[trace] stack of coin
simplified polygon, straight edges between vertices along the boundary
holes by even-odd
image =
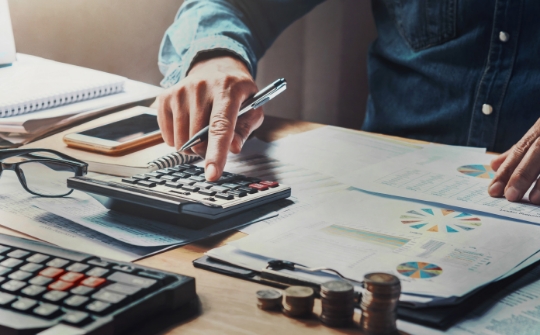
[[[320,290],[322,309],[320,320],[326,325],[333,327],[342,327],[347,326],[351,323],[354,313],[354,288],[350,283],[340,280],[334,280],[322,284]]]
[[[291,317],[306,317],[312,315],[313,308],[314,304],[314,291],[312,288],[303,286],[291,286],[284,291],[283,309],[282,310],[285,315]]]
[[[401,287],[399,279],[394,275],[383,273],[371,273],[365,275],[364,280],[364,292],[363,292],[360,306],[362,311],[362,316],[360,322],[361,327],[366,335],[378,335],[397,334],[396,321],[396,312],[398,301],[401,291]]]
[[[267,290],[260,290],[256,292],[258,302],[257,306],[263,310],[276,310],[281,309],[282,294],[278,291],[273,289],[269,289]]]

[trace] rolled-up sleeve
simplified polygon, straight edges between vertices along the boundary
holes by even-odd
[[[216,50],[224,50],[234,54],[245,62],[253,76],[255,76],[257,63],[281,32],[293,22],[324,0],[186,0],[180,9],[173,24],[167,30],[161,44],[159,56],[159,68],[164,77],[161,83],[162,87],[170,87],[186,76],[194,59],[201,53]]]

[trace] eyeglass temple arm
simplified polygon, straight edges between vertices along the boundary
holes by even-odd
[[[0,150],[0,160],[6,159],[12,157],[26,154],[30,154],[36,152],[46,152],[54,154],[64,159],[75,162],[79,163],[86,164],[85,162],[81,161],[70,156],[66,155],[54,150],[48,149],[43,149],[36,148],[32,149],[8,149]]]

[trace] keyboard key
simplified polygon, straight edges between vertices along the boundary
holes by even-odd
[[[95,288],[101,285],[107,281],[103,278],[92,277],[88,277],[79,284],[93,288]]]
[[[128,295],[133,295],[140,291],[142,289],[139,287],[128,285],[117,283],[113,283],[115,284],[110,285],[105,288],[108,291],[125,295],[130,296]]]
[[[50,267],[59,268],[64,268],[69,262],[70,261],[59,258],[55,258],[47,263],[46,265]]]
[[[75,263],[66,268],[67,271],[74,272],[83,272],[89,268],[90,266],[86,264],[79,263]]]
[[[4,276],[8,274],[8,273],[12,271],[12,269],[10,268],[5,267],[1,266],[0,267],[0,276]]]
[[[41,254],[37,253],[39,254],[35,254],[27,258],[26,261],[39,264],[43,263],[45,261],[51,257],[46,255]]]
[[[22,281],[16,280],[10,280],[2,285],[1,287],[5,290],[11,292],[16,292],[25,287],[26,285],[26,283]]]
[[[114,304],[119,303],[127,297],[125,295],[112,292],[103,289],[99,291],[92,295],[92,298],[98,300]]]
[[[174,182],[178,180],[179,178],[180,177],[169,175],[165,175],[160,178],[162,180]]]
[[[81,273],[71,272],[67,272],[59,278],[61,280],[65,282],[73,283],[73,284],[77,283],[85,278],[85,276]]]
[[[18,249],[13,251],[12,251],[6,255],[9,257],[16,258],[21,259],[19,258],[23,258],[26,256],[30,254],[30,252]]]
[[[274,188],[279,186],[279,183],[275,181],[260,181],[259,184],[267,186],[271,188]]]
[[[88,263],[88,264],[104,268],[109,267],[113,265],[113,263],[108,262],[101,259],[93,259],[86,262]]]
[[[137,184],[137,185],[146,187],[151,188],[156,187],[156,183],[145,180],[140,180]]]
[[[164,180],[157,178],[150,178],[146,181],[148,182],[152,182],[158,184],[156,185],[161,185],[166,183],[166,180]]]
[[[225,187],[219,186],[214,186],[209,190],[214,191],[218,193],[224,193],[228,191],[230,189]]]
[[[174,173],[172,176],[178,177],[184,179],[190,178],[191,176],[192,175],[184,172],[176,172],[178,173]]]
[[[63,301],[64,305],[65,305],[72,308],[76,308],[80,307],[88,301],[89,301],[89,298],[84,296],[78,295],[73,295]]]
[[[242,197],[247,196],[247,192],[246,191],[238,190],[231,190],[227,193],[236,197]]]
[[[149,177],[143,174],[139,174],[135,175],[131,177],[132,179],[141,180],[146,180],[151,177]]]
[[[0,254],[4,254],[12,249],[12,248],[2,245],[0,245]]]
[[[205,182],[206,180],[204,176],[192,176],[188,179],[194,180],[196,182]]]
[[[11,307],[18,310],[22,311],[26,311],[36,306],[37,305],[37,301],[32,299],[26,298],[20,298],[12,304]]]
[[[39,272],[39,275],[46,277],[52,278],[56,278],[55,279],[62,275],[64,272],[65,274],[65,270],[57,268],[51,267],[49,267]]]
[[[29,281],[30,284],[44,286],[52,282],[53,280],[53,279],[48,277],[42,276],[36,276]]]
[[[43,268],[44,266],[40,264],[30,263],[28,263],[19,268],[21,270],[32,273],[37,271]]]
[[[16,299],[16,296],[13,295],[8,293],[0,292],[0,305],[4,306],[10,303]]]
[[[92,292],[94,291],[94,289],[90,287],[82,285],[80,285],[70,290],[70,293],[80,295],[87,295]]]
[[[60,291],[49,291],[43,295],[43,299],[53,302],[57,302],[63,299],[67,296],[68,296],[68,292]]]
[[[27,296],[34,297],[36,297],[43,293],[47,289],[43,286],[33,285],[30,285],[21,290],[21,294],[22,293]]]
[[[23,262],[24,261],[17,259],[13,258],[9,258],[4,260],[0,263],[0,267],[1,266],[9,268],[15,268],[22,264]]]
[[[201,189],[199,192],[201,194],[208,196],[213,196],[217,193],[214,191],[205,189]]]
[[[115,272],[106,278],[110,281],[141,287],[144,288],[149,288],[156,284],[157,280],[142,277],[120,272]]]
[[[198,187],[186,185],[183,186],[181,188],[184,190],[192,192],[197,192],[201,189]]]
[[[60,314],[60,307],[52,304],[44,303],[43,302],[40,306],[36,307],[33,311],[33,313],[39,316],[47,318],[53,318]]]
[[[84,323],[90,320],[90,317],[88,313],[79,311],[70,311],[62,317],[62,321],[73,325],[79,325]]]
[[[132,178],[122,178],[121,181],[125,183],[132,184],[137,184],[140,180]]]
[[[107,273],[109,272],[109,270],[104,268],[99,267],[95,267],[90,270],[86,272],[86,275],[90,277],[101,277]]]
[[[253,188],[247,187],[241,187],[237,190],[242,191],[244,191],[248,193],[249,194],[253,194],[258,192],[258,190]]]
[[[72,283],[59,280],[49,285],[48,284],[48,289],[51,290],[62,291],[66,291],[70,289],[70,288],[74,286],[74,284]]]
[[[86,306],[86,310],[90,311],[97,314],[103,314],[107,312],[111,306],[111,304],[103,301],[96,300]]]
[[[259,191],[263,191],[268,190],[268,186],[255,183],[251,184],[248,186],[251,188],[257,189]]]
[[[32,276],[32,273],[24,271],[19,270],[12,273],[8,276],[8,278],[22,281]]]
[[[194,186],[199,187],[201,189],[210,189],[213,185],[214,187],[214,185],[204,182],[198,182],[193,185]]]
[[[184,185],[181,183],[175,182],[171,182],[169,181],[165,183],[165,186],[168,187],[177,189],[182,187]]]
[[[226,200],[233,200],[234,198],[234,196],[230,194],[224,193],[217,193],[215,196],[215,198]]]
[[[225,187],[231,189],[236,189],[240,187],[241,187],[241,185],[232,183],[225,183],[220,186]]]

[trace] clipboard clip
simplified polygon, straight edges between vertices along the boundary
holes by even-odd
[[[359,284],[363,287],[363,281],[353,280],[355,279],[348,278],[343,275],[338,271],[334,269],[326,267],[322,267],[310,268],[300,264],[288,261],[282,260],[269,260],[266,267],[263,271],[266,270],[280,271],[281,270],[290,270],[292,271],[299,270],[307,272],[330,272],[347,281]]]

